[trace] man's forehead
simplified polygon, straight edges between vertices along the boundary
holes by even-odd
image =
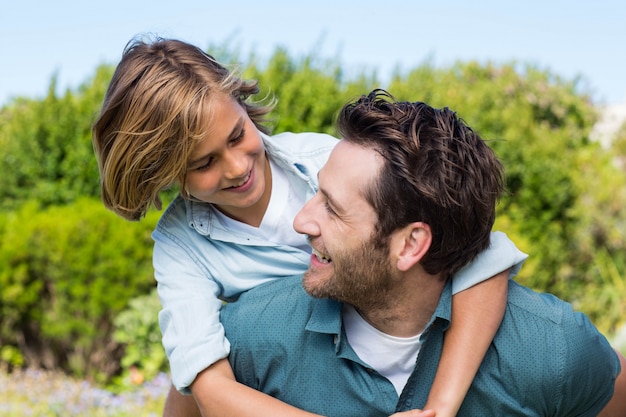
[[[331,153],[328,160],[318,175],[320,188],[335,194],[352,194],[364,189],[365,186],[371,183],[377,174],[382,163],[381,157],[375,150],[358,145],[342,139],[335,147]]]

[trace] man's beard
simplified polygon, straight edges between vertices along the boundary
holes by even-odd
[[[364,243],[356,249],[333,254],[332,259],[334,267],[334,275],[321,285],[313,286],[308,286],[305,279],[305,290],[315,298],[328,298],[338,301],[347,303],[364,310],[386,305],[393,284],[395,271],[392,270],[389,260],[389,245],[374,246],[373,239]],[[305,277],[311,272],[307,271]]]

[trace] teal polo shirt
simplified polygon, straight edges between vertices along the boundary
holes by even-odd
[[[389,416],[395,412],[424,407],[435,374],[441,353],[444,335],[451,317],[451,285],[446,286],[435,313],[422,336],[422,345],[415,368],[399,399],[391,382],[370,368],[352,350],[343,331],[340,304],[331,300],[311,298],[302,288],[300,275],[262,285],[243,294],[237,302],[223,308],[222,319],[231,348],[230,360],[238,381],[302,409],[327,416]],[[611,398],[615,379],[620,370],[618,359],[606,339],[595,329],[584,315],[573,311],[570,305],[548,294],[538,294],[509,280],[509,295],[505,316],[459,412],[458,416],[595,416]]]

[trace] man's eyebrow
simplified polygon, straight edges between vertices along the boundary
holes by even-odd
[[[238,136],[245,122],[243,116],[238,119],[238,120],[233,127],[226,140],[229,141],[234,138]],[[188,166],[193,166],[205,160],[210,156],[211,156],[212,152],[201,156],[190,161],[189,160]]]
[[[319,171],[317,175],[318,179],[318,191],[323,195],[333,208],[335,211],[340,212],[345,212],[345,211],[342,205],[337,202],[337,200],[333,199],[332,195],[327,191],[319,185]]]

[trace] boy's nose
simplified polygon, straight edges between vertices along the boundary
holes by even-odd
[[[223,157],[224,171],[224,176],[229,179],[234,179],[241,178],[246,176],[248,172],[248,167],[246,158],[240,153],[235,151],[231,151],[226,153]]]

